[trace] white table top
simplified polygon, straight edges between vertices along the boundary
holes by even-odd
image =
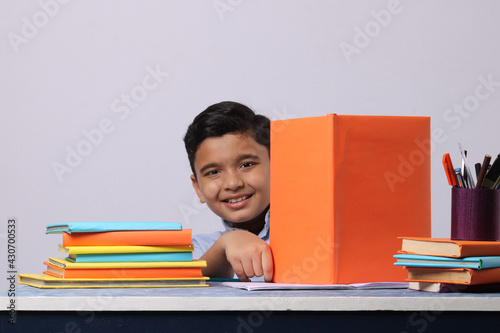
[[[185,311],[350,311],[500,311],[500,294],[485,294],[455,293],[439,294],[400,289],[354,290],[311,290],[249,291],[230,288],[222,286],[218,283],[210,283],[210,287],[184,288],[139,288],[95,289],[40,289],[27,286],[19,286],[16,292],[15,302],[17,311]],[[6,310],[5,305],[12,299],[5,292],[0,294],[0,302],[2,310]]]

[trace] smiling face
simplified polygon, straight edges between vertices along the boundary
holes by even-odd
[[[197,151],[194,165],[197,177],[191,176],[193,186],[202,203],[206,203],[213,212],[223,219],[236,223],[252,221],[261,218],[264,211],[270,204],[270,164],[269,153],[265,146],[258,144],[251,136],[243,134],[227,134],[221,137],[212,137],[203,141]]]

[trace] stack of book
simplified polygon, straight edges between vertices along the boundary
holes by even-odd
[[[401,251],[395,255],[396,260],[395,265],[407,267],[408,273],[409,289],[436,292],[500,292],[500,241],[469,241],[438,238],[401,237],[402,241]]]
[[[47,234],[62,234],[62,242],[58,249],[65,254],[66,258],[56,258],[50,257],[44,263],[47,269],[41,274],[19,274],[19,283],[42,288],[92,288],[115,287],[188,287],[209,286],[205,283],[208,278],[202,276],[202,268],[207,266],[204,260],[193,260],[192,254],[193,250],[191,229],[182,229],[181,223],[163,222],[74,222],[76,223],[52,224],[47,225]]]

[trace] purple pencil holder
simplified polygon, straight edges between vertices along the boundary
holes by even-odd
[[[491,241],[500,240],[500,190],[488,189],[480,189],[452,188],[451,229],[451,239],[458,240]]]

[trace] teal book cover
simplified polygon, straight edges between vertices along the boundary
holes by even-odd
[[[70,222],[68,223],[55,223],[47,225],[46,230],[46,234],[61,233],[65,232],[70,234],[73,233],[96,232],[123,231],[155,230],[182,230],[181,223],[173,222]]]
[[[500,256],[469,257],[459,258],[451,258],[447,257],[433,256],[410,254],[398,254],[393,256],[398,260],[393,264],[398,266],[415,267],[451,268],[461,268],[480,269],[500,267]]]
[[[70,255],[66,260],[79,263],[90,263],[113,262],[156,262],[179,261],[192,261],[192,252],[169,252],[167,253],[121,253],[99,254],[80,254]]]

